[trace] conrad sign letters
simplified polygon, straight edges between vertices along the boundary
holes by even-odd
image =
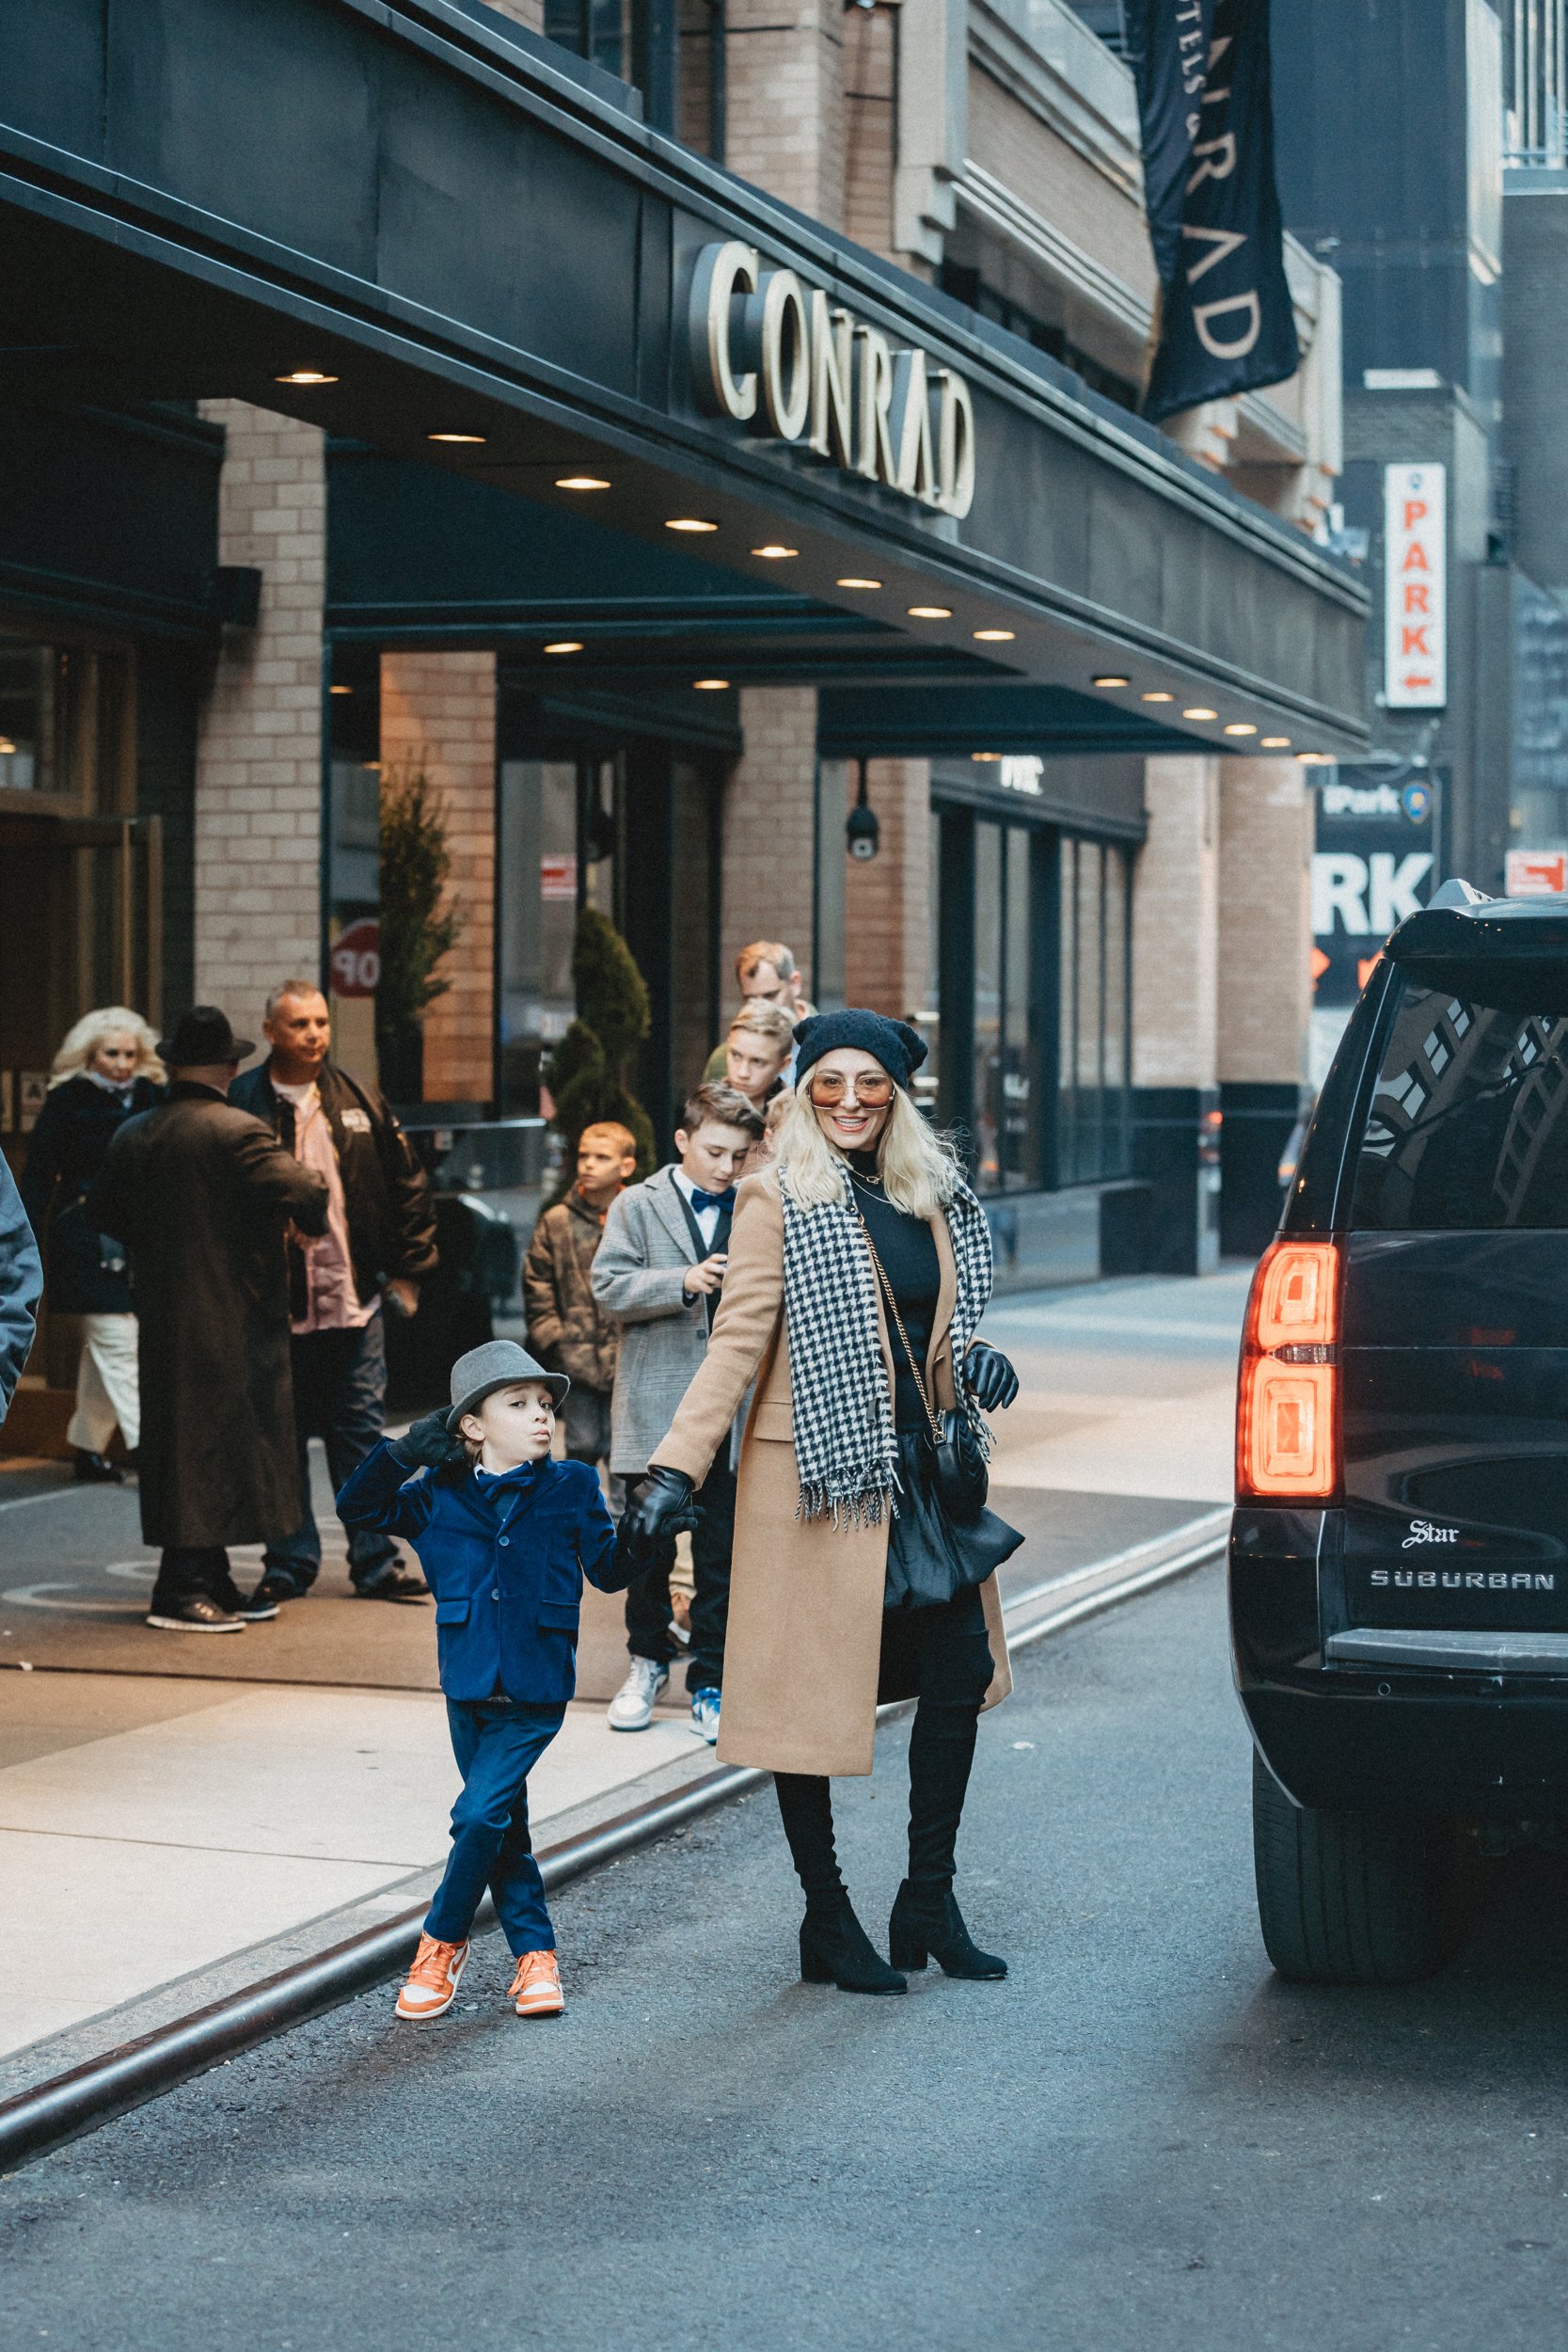
[[[828,464],[958,518],[969,513],[975,490],[974,413],[968,387],[950,367],[933,364],[922,349],[895,349],[886,337],[786,268],[767,268],[757,250],[737,240],[708,246],[698,258],[689,320],[697,398],[712,414],[733,418],[758,435],[801,446]]]

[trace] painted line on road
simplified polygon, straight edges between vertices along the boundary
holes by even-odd
[[[422,1905],[0,2104],[0,2169],[7,2171],[400,1972],[414,1956],[426,1906]],[[1229,1514],[1216,1510],[1153,1540],[1033,1585],[1004,1608],[1010,1654],[1196,1569],[1223,1554]],[[772,1775],[762,1768],[721,1766],[700,1779],[539,1852],[544,1885],[549,1891],[666,1836],[720,1804],[767,1785]],[[879,1709],[879,1720],[910,1712],[916,1702],[903,1701]],[[488,1899],[475,1931],[493,1922]],[[1022,1626],[1008,1622],[1043,1603]]]

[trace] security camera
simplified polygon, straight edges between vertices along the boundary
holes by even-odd
[[[862,861],[868,861],[878,854],[879,844],[879,822],[875,811],[865,804],[860,804],[850,810],[847,822],[847,845],[849,856]]]

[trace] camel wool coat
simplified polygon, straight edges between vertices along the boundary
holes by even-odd
[[[667,1434],[650,1458],[702,1483],[753,1375],[757,1382],[740,1452],[719,1756],[722,1761],[798,1773],[851,1776],[871,1773],[877,1704],[909,1692],[879,1690],[888,1532],[886,1525],[798,1518],[800,1485],[795,1456],[787,1325],[784,1301],[784,1221],[777,1172],[744,1179],[738,1190],[722,1295],[705,1354]],[[957,1284],[947,1221],[940,1215],[930,1221],[942,1274],[926,1376],[942,1406],[954,1405],[949,1331]],[[995,1668],[985,1704],[993,1707],[1012,1690],[995,1575],[980,1588]],[[889,1336],[879,1297],[880,1341],[888,1379],[894,1376]]]

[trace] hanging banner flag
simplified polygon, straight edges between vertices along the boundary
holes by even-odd
[[[1400,708],[1443,707],[1446,704],[1446,469],[1442,464],[1387,466],[1385,469],[1385,694],[1386,707]]]
[[[1161,288],[1157,340],[1142,409],[1154,421],[1200,403],[1290,379],[1300,365],[1293,310],[1284,270],[1281,218],[1275,178],[1269,43],[1269,0],[1123,0],[1139,102],[1148,220]]]

